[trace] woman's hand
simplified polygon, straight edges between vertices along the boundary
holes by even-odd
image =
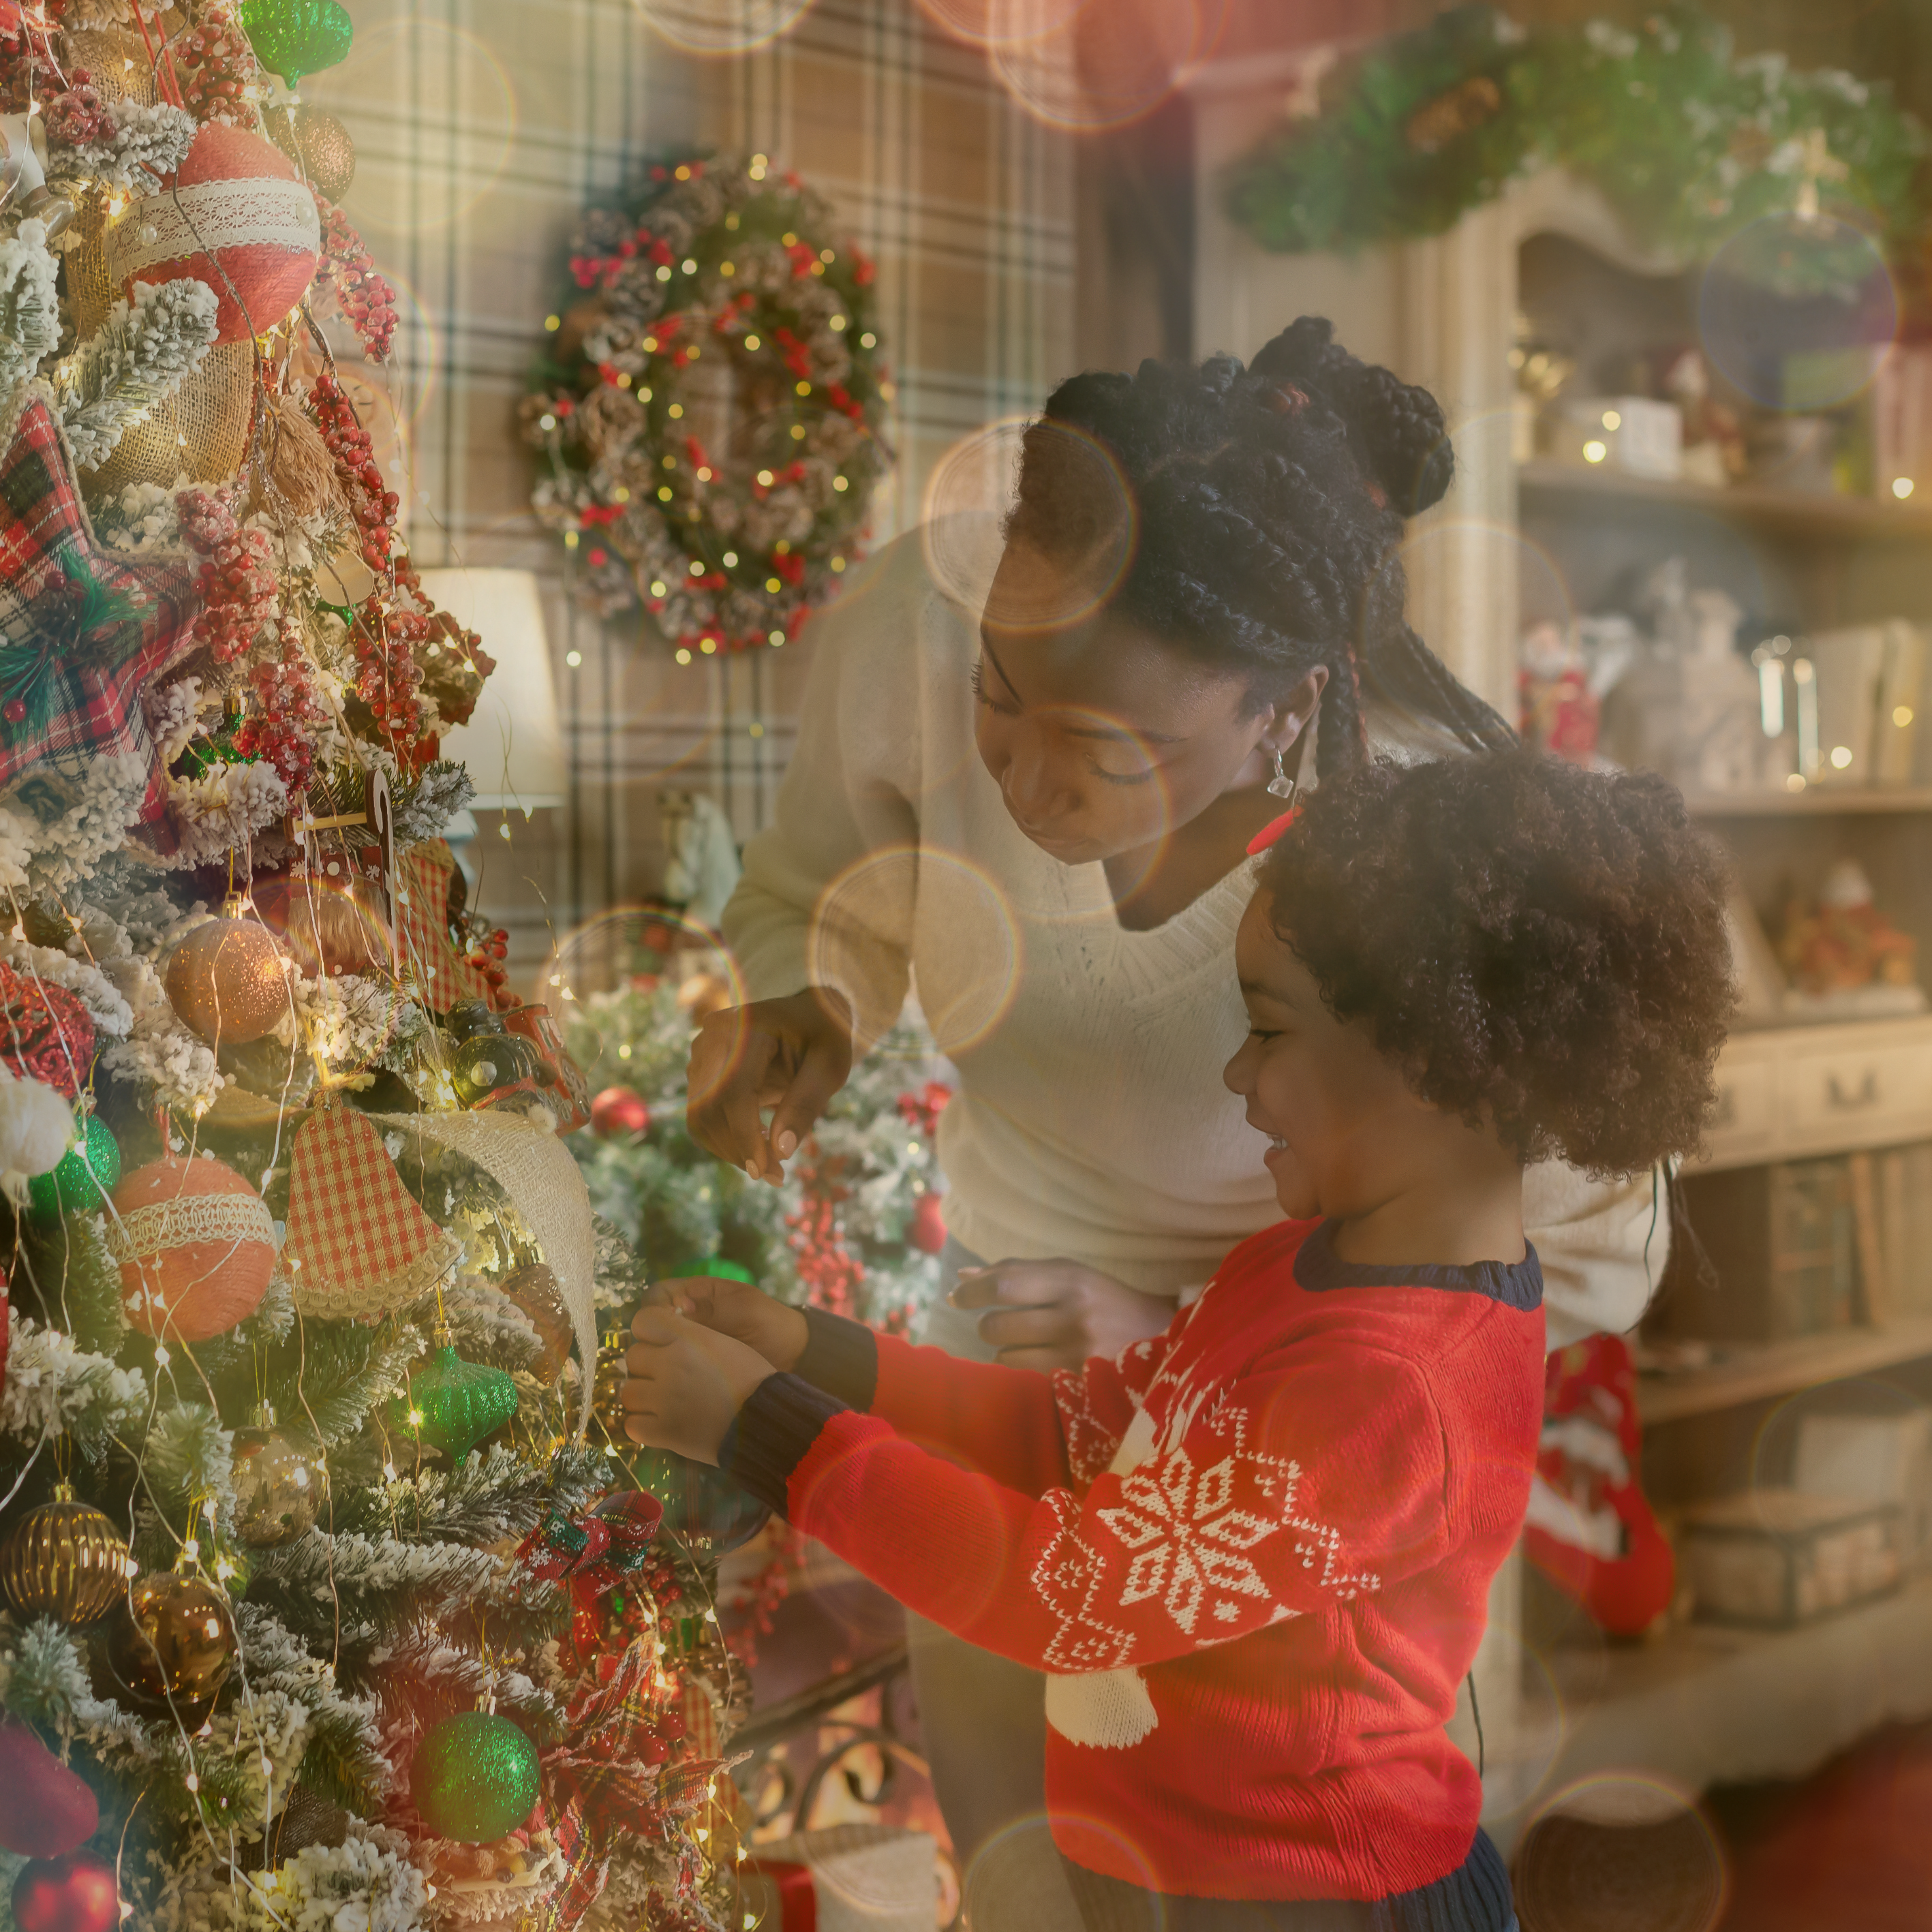
[[[687,1125],[697,1143],[752,1177],[777,1186],[783,1179],[783,1166],[849,1076],[853,1055],[850,1012],[842,996],[825,988],[809,988],[794,995],[727,1008],[706,1016],[693,1042],[688,1066]],[[761,1125],[761,1109],[775,1108],[769,1132]]]
[[[1069,1260],[1005,1261],[982,1268],[962,1270],[950,1302],[961,1309],[981,1310],[979,1332],[1004,1364],[1044,1371],[1078,1366],[1090,1357],[1113,1358],[1134,1343],[1162,1333],[1174,1317],[1174,1301],[1140,1293],[1112,1278]]]
[[[668,1280],[653,1286],[649,1306],[668,1309],[690,1322],[747,1345],[775,1369],[786,1372],[795,1368],[809,1337],[803,1312],[772,1298],[752,1284],[728,1278],[705,1276]]]
[[[668,1309],[646,1308],[633,1319],[633,1342],[626,1357],[628,1376],[621,1388],[627,1436],[634,1441],[716,1466],[724,1436],[746,1399],[775,1370],[771,1364],[745,1342],[690,1322]]]

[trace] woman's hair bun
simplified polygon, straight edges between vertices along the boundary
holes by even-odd
[[[1302,316],[1275,337],[1253,358],[1250,373],[1274,387],[1291,386],[1328,408],[1342,422],[1365,474],[1403,516],[1414,514],[1441,500],[1454,478],[1454,453],[1440,406],[1426,388],[1404,382],[1388,368],[1364,362],[1334,341],[1332,325],[1324,318]]]

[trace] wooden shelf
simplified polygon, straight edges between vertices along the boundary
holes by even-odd
[[[1647,1426],[1775,1397],[1932,1354],[1932,1318],[1920,1318],[1894,1322],[1883,1328],[1861,1328],[1777,1342],[1723,1345],[1726,1357],[1706,1368],[1640,1376],[1637,1389],[1640,1412]]]
[[[1798,793],[1778,791],[1685,794],[1685,802],[1692,815],[1706,819],[1826,817],[1858,814],[1900,814],[1932,812],[1932,787],[1869,788],[1825,784],[1810,785]]]
[[[1888,1722],[1916,1722],[1932,1715],[1932,1578],[1918,1577],[1895,1594],[1793,1630],[1755,1633],[1693,1622],[1656,1642],[1554,1652],[1504,1760],[1490,1762],[1485,1823],[1507,1856],[1539,1802],[1577,1780],[1601,1772],[1656,1777],[1694,1792],[1716,1784],[1800,1778],[1864,1734]]]
[[[1654,480],[1600,468],[1588,468],[1549,459],[1538,459],[1518,466],[1516,478],[1524,500],[1571,498],[1600,506],[1607,500],[1698,508],[1720,518],[1751,524],[1788,536],[1864,537],[1894,541],[1932,540],[1932,506],[1826,494],[1792,491],[1753,484],[1716,488],[1696,483]]]

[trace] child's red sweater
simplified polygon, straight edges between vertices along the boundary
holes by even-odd
[[[1481,1799],[1477,1772],[1444,1733],[1484,1625],[1488,1587],[1522,1524],[1537,1451],[1544,1365],[1538,1264],[1405,1269],[1352,1266],[1335,1257],[1328,1224],[1287,1222],[1244,1241],[1161,1337],[1054,1376],[968,1363],[818,1316],[798,1373],[768,1378],[742,1410],[724,1450],[729,1473],[915,1610],[970,1641],[1048,1673],[1046,1794],[1055,1842],[1076,1863],[1154,1891],[1225,1898],[1378,1900],[1444,1880],[1470,1856]]]

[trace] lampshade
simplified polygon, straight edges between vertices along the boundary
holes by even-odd
[[[476,808],[528,809],[562,805],[566,796],[568,772],[538,582],[533,572],[511,568],[449,567],[422,571],[423,590],[440,608],[478,634],[496,668],[486,681],[470,722],[442,735],[440,754],[466,765],[476,788]]]

